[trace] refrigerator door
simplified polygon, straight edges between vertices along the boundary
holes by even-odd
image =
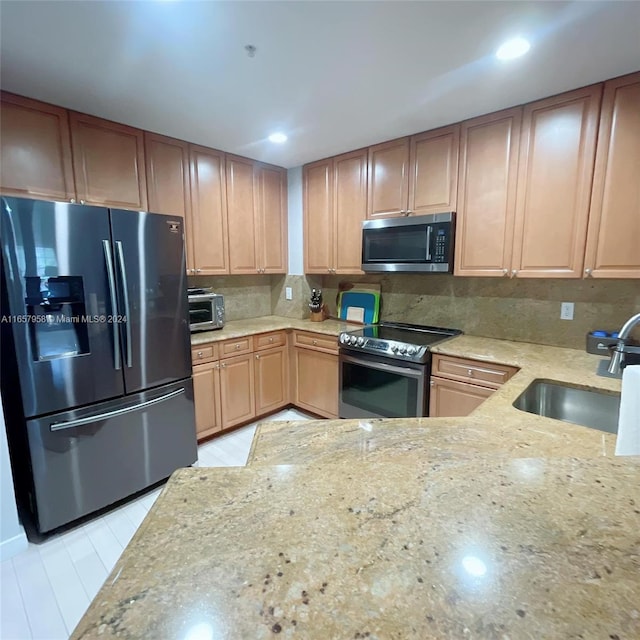
[[[108,322],[108,317],[118,313],[108,212],[104,208],[4,197],[1,204],[3,296],[3,327],[11,329],[25,416],[29,417],[88,404],[122,395],[124,391],[120,357],[118,326]]]
[[[197,458],[192,380],[188,379],[150,391],[71,412],[61,413],[27,422],[27,429],[33,477],[37,529],[43,533],[114,503],[167,477],[176,469],[193,464]]]
[[[148,213],[119,210],[110,210],[116,268],[121,296],[121,313],[126,316],[126,321],[120,325],[126,393],[131,393],[189,377],[191,373],[191,360],[183,229],[183,221],[179,217]]]

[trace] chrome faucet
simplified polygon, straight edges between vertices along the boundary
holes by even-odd
[[[621,329],[618,336],[618,341],[611,354],[611,360],[608,368],[608,372],[615,375],[620,373],[625,353],[635,353],[640,352],[640,348],[636,347],[627,346],[626,341],[631,331],[635,326],[640,324],[640,312],[627,320]]]

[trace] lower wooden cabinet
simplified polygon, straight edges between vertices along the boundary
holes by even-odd
[[[220,393],[220,374],[218,362],[211,362],[204,364],[198,364],[193,367],[193,379],[195,408],[196,434],[199,439],[215,434],[222,429]]]
[[[339,367],[338,356],[310,349],[295,347],[293,357],[294,375],[297,382],[294,386],[294,404],[299,407],[328,418],[338,418],[338,401]]]
[[[512,366],[444,355],[434,354],[432,362],[432,372],[430,383],[429,417],[461,417],[469,415],[487,398],[505,382],[517,373],[518,369]]]
[[[450,380],[432,376],[430,382],[429,417],[457,417],[466,416],[473,412],[481,403],[493,393],[495,389]]]
[[[225,359],[220,361],[220,388],[222,423],[225,429],[250,420],[256,415],[254,400],[254,361],[252,353]]]
[[[263,351],[255,355],[255,413],[259,415],[279,409],[289,404],[288,357],[288,351],[286,346]]]

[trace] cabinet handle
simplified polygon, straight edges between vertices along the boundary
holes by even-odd
[[[514,269],[511,273],[512,277],[517,277],[517,275],[518,271]]]
[[[588,268],[584,270],[587,277],[591,277],[592,275],[592,269]]]
[[[70,203],[76,203],[76,199],[75,198],[71,198],[70,201]]]
[[[222,368],[226,368],[226,363],[221,363],[220,367]]]
[[[197,272],[195,273],[199,273],[202,271],[200,270],[202,269],[198,268],[194,270]]]
[[[405,212],[405,216],[406,214],[407,216],[413,213],[413,211],[411,210],[406,210]]]
[[[313,345],[317,345],[317,340],[313,340],[312,343]]]
[[[80,202],[80,204],[84,205],[85,204],[85,200],[81,199]]]
[[[273,337],[269,337],[269,342],[272,343],[274,339]]]
[[[198,351],[197,354],[198,357],[201,358],[203,357],[203,353],[202,351]]]
[[[502,271],[504,276],[507,276],[509,274],[509,270],[505,268]]]
[[[436,381],[432,380],[431,379],[429,383],[430,387],[434,387],[435,386],[435,382]]]
[[[235,345],[235,349],[238,350],[242,347],[241,346],[239,343]]]
[[[259,360],[260,358],[259,354],[258,356],[257,354],[255,357],[256,360]]]
[[[468,369],[468,375],[469,377],[473,377],[474,373],[472,369]]]

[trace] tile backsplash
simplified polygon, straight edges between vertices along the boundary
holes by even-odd
[[[336,314],[336,300],[340,282],[365,282],[381,284],[382,303],[381,318],[385,320],[463,329],[466,334],[584,349],[586,332],[595,329],[618,330],[632,314],[640,312],[640,280],[503,279],[454,277],[450,275],[422,274],[390,274],[378,276],[323,276],[277,275],[188,277],[189,286],[209,286],[225,296],[227,321],[236,320],[272,314],[296,318],[308,317],[308,304],[311,288],[321,288],[332,315]],[[560,320],[560,302],[575,302],[574,321]],[[292,287],[293,299],[288,302],[285,295],[286,287]]]
[[[466,334],[584,349],[586,333],[594,329],[618,330],[632,314],[640,312],[640,282],[636,280],[510,279],[455,277],[451,275],[421,274],[392,274],[379,276],[322,276],[325,300],[335,315],[336,299],[340,282],[364,282],[380,284],[382,297],[381,319],[385,320],[463,329]],[[560,302],[575,302],[574,321],[560,320]]]

